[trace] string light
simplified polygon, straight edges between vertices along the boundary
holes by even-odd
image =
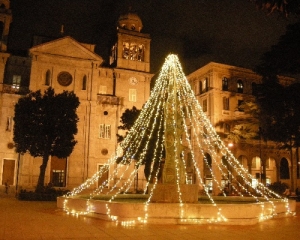
[[[102,168],[90,178],[65,196],[63,207],[67,213],[78,215],[92,213],[95,209],[89,200],[95,199],[99,195],[107,195],[108,199],[105,204],[106,216],[112,221],[123,226],[130,226],[140,223],[148,223],[151,217],[151,210],[152,200],[158,185],[158,178],[162,164],[166,160],[165,165],[170,155],[173,159],[171,163],[175,169],[174,182],[177,187],[177,201],[174,208],[178,209],[178,222],[188,224],[194,224],[227,222],[228,218],[223,214],[224,206],[216,202],[218,198],[213,195],[205,182],[204,166],[212,177],[214,189],[218,189],[223,196],[230,201],[222,187],[222,176],[230,175],[229,183],[236,194],[242,197],[246,195],[261,206],[260,222],[276,215],[276,207],[278,202],[284,204],[286,215],[293,215],[288,200],[283,198],[260,183],[256,188],[252,186],[252,175],[240,164],[218,135],[197,100],[184,74],[177,56],[170,53],[163,65],[150,96],[133,126],[114,154]],[[153,158],[157,161],[158,168],[154,168],[154,162],[150,168],[150,174],[144,187],[142,195],[146,196],[143,206],[143,214],[132,220],[122,221],[119,216],[111,214],[113,206],[121,194],[128,194],[134,186],[134,181],[140,168],[147,161],[146,157],[150,150],[153,154]],[[183,184],[188,184],[188,168],[192,166],[186,161],[189,156],[196,175],[196,183],[199,189],[203,189],[204,193],[215,211],[210,217],[188,216],[187,209],[189,205],[185,200],[182,190]],[[86,211],[77,211],[68,207],[68,199],[78,196],[83,190],[95,187],[101,177],[108,173],[112,168],[113,170],[105,183],[99,184],[98,188],[92,190],[86,205]],[[151,143],[156,138],[154,149],[150,149]],[[227,165],[221,161],[221,157],[226,157]],[[109,186],[109,190],[104,193],[105,186]],[[267,211],[265,207],[266,203],[270,206]],[[154,179],[153,185],[149,184],[152,179]],[[232,180],[236,183],[236,187],[232,184]],[[208,153],[211,159],[206,158]],[[115,162],[120,159],[119,165]],[[203,159],[202,165],[199,159]],[[164,153],[164,146],[167,153]]]

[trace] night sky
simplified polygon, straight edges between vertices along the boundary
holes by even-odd
[[[151,73],[157,73],[161,67],[167,54],[172,53],[178,54],[186,75],[211,61],[249,68],[253,68],[263,53],[269,50],[271,46],[277,43],[280,36],[284,34],[287,24],[292,23],[292,19],[285,19],[275,14],[268,16],[263,12],[256,9],[254,5],[247,0],[11,0],[11,6],[13,17],[13,21],[10,34],[9,49],[13,51],[26,50],[31,47],[32,36],[37,35],[53,37],[59,37],[61,25],[64,25],[65,35],[69,35],[80,42],[96,44],[96,52],[107,61],[111,44],[110,40],[114,34],[118,17],[132,7],[140,17],[144,26],[142,32],[151,34]]]

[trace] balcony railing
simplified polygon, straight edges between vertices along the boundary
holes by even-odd
[[[98,94],[97,97],[97,103],[99,104],[116,105],[122,105],[122,98],[117,97],[115,96],[103,94]]]
[[[24,95],[28,93],[29,93],[29,88],[27,87],[20,86],[16,85],[2,84],[0,84],[0,92],[4,93],[15,94]]]

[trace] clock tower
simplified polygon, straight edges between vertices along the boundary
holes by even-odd
[[[117,33],[117,39],[111,50],[110,62],[110,66],[116,68],[124,69],[128,69],[136,71],[150,73],[150,35],[141,32],[143,26],[140,17],[135,13],[131,11],[125,14],[120,16],[118,20]]]

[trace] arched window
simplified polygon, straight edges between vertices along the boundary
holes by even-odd
[[[137,60],[140,61],[144,61],[144,54],[145,48],[143,44],[139,44],[138,49],[138,55]]]
[[[289,179],[290,177],[289,171],[289,167],[288,162],[286,158],[282,158],[280,162],[280,179]]]
[[[47,70],[45,76],[45,84],[46,86],[50,86],[51,77],[51,73],[50,70]]]
[[[228,78],[224,77],[223,76],[222,83],[222,90],[224,91],[228,91]]]
[[[144,56],[145,46],[142,44],[138,44],[134,42],[130,43],[128,42],[123,42],[123,58],[136,61],[144,61]]]
[[[222,156],[222,164],[227,167],[228,167],[228,161],[227,156]]]
[[[205,153],[205,158],[203,159],[204,163],[203,164],[204,168],[205,184],[209,191],[210,192],[212,192],[212,189],[213,185],[211,169],[212,169],[212,161],[211,156],[207,153]]]
[[[240,78],[237,82],[237,92],[239,93],[243,93],[243,89],[244,87],[243,82]]]
[[[82,80],[82,90],[86,90],[87,78],[85,74]]]

